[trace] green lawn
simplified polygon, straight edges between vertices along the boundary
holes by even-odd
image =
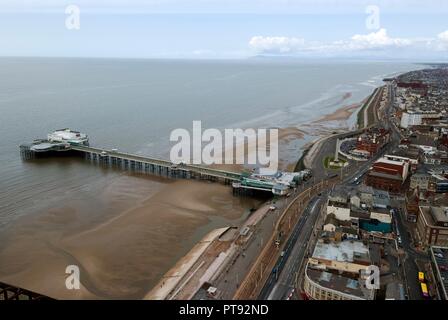
[[[324,168],[328,169],[337,170],[341,169],[341,167],[337,166],[331,166],[330,163],[331,162],[334,160],[334,156],[328,156],[324,158],[324,164],[323,162]],[[341,159],[339,159],[339,160],[340,162],[344,164],[348,161]]]

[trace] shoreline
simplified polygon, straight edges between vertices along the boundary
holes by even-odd
[[[201,255],[197,256],[197,252],[208,235],[213,234],[223,229],[213,229],[201,240],[185,255],[178,260],[161,278],[157,284],[149,290],[144,299],[155,297],[159,299],[170,295],[179,283],[187,284],[193,276],[192,274],[186,279],[179,275],[180,272],[184,276],[192,272],[193,267],[197,262]],[[294,163],[293,171],[303,170],[301,169],[309,168],[314,156],[318,151],[323,143],[336,134],[333,133],[320,136],[320,137],[306,146],[303,150],[301,157]],[[345,121],[349,119],[355,111],[361,112],[362,108],[363,102],[360,102],[339,108],[330,114],[324,115],[320,118],[312,122],[315,123],[322,123],[332,121]],[[295,139],[303,139],[307,132],[299,127],[295,128],[285,128],[286,132],[293,130],[296,132],[300,132],[301,136]],[[170,282],[168,288],[172,288],[168,293],[164,287],[168,279]],[[247,224],[252,219],[250,214],[241,225]],[[260,210],[267,204],[262,202],[256,210]],[[203,248],[201,252],[204,255],[208,248]],[[193,274],[203,266],[199,264]],[[364,101],[374,94],[371,93]],[[173,279],[173,275],[176,275],[175,281]],[[191,257],[195,258],[190,262]],[[183,270],[187,265],[187,270]],[[283,134],[287,137],[287,133]]]
[[[310,162],[311,164],[315,154],[319,151],[320,147],[326,140],[339,133],[334,133],[334,131],[341,130],[342,126],[338,128],[334,128],[333,133],[329,133],[321,135],[316,139],[310,143],[303,147],[303,151],[301,156],[298,160],[295,166],[294,171],[298,171],[311,168]],[[362,114],[364,104],[368,101],[370,97],[374,94],[375,89],[371,94],[360,102],[356,103],[346,106],[340,108],[332,113],[323,116],[317,120],[313,121],[313,123],[321,123],[331,121],[335,121],[348,120],[356,111],[356,116],[357,118],[361,112]]]

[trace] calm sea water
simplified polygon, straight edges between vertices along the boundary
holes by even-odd
[[[70,196],[82,197],[82,192],[90,192],[86,186],[99,184],[119,173],[104,171],[76,161],[53,161],[38,163],[23,163],[19,156],[18,145],[46,135],[54,129],[69,127],[89,134],[92,145],[117,148],[131,152],[166,157],[170,146],[169,135],[174,128],[191,128],[193,120],[202,120],[204,126],[213,128],[292,126],[309,122],[342,106],[337,103],[346,92],[353,94],[344,104],[358,102],[367,96],[385,75],[419,68],[415,65],[394,63],[309,63],[248,60],[244,61],[192,61],[20,58],[1,58],[0,66],[0,228],[5,228],[17,218],[50,206],[60,198]]]

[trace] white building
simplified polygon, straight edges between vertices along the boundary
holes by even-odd
[[[437,119],[441,117],[441,114],[436,112],[430,111],[422,111],[420,110],[416,111],[408,110],[402,114],[401,122],[400,126],[403,128],[407,128],[410,126],[418,125],[422,124],[424,118],[425,119]]]
[[[367,267],[372,264],[368,247],[362,241],[348,240],[347,241],[326,243],[320,241],[317,243],[312,256],[309,260],[305,270],[304,291],[309,298],[315,300],[373,300],[375,296],[375,290],[367,287]]]
[[[86,134],[78,132],[79,131],[73,131],[67,128],[63,129],[57,130],[52,133],[48,134],[47,138],[49,142],[76,144],[79,145],[88,145],[88,137]]]
[[[337,219],[341,221],[349,221],[351,220],[350,211],[351,213],[350,206],[346,204],[346,205],[329,202],[327,206],[327,215],[332,214],[334,214],[336,218]]]
[[[410,126],[418,125],[422,124],[422,120],[423,118],[421,113],[413,112],[407,111],[409,112],[403,112],[400,125],[403,128],[407,128]]]

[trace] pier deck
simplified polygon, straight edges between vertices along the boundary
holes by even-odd
[[[239,180],[241,178],[241,174],[227,171],[209,168],[196,165],[186,164],[175,164],[169,161],[155,158],[121,152],[104,150],[104,149],[87,146],[81,146],[73,145],[70,149],[85,153],[87,157],[88,157],[107,163],[118,163],[122,162],[131,166],[134,166],[145,171],[158,170],[166,171],[172,175],[185,177],[190,176],[194,177],[195,176],[206,178],[213,178],[227,180],[228,183]]]
[[[81,156],[91,163],[107,167],[114,167],[135,172],[164,176],[168,178],[193,179],[221,182],[227,185],[232,185],[234,194],[243,194],[255,192],[268,192],[277,195],[285,195],[299,183],[308,178],[312,173],[308,170],[297,172],[277,172],[267,176],[254,173],[240,173],[223,170],[201,165],[186,163],[177,163],[152,157],[123,152],[113,149],[108,150],[104,148],[89,146],[87,137],[82,143],[65,139],[66,135],[70,134],[76,137],[81,134],[76,131],[65,129],[49,135],[50,138],[57,134],[56,139],[38,139],[28,144],[19,145],[21,156],[25,161],[38,157]]]
[[[30,147],[33,145],[21,145],[20,147],[22,158],[27,159],[32,159],[38,154],[52,152],[57,154],[62,152],[73,151],[84,156],[87,159],[93,162],[118,167],[125,169],[147,173],[151,173],[176,178],[184,178],[201,179],[213,181],[221,181],[226,184],[230,184],[241,179],[241,174],[239,173],[216,169],[211,168],[198,165],[188,164],[175,164],[170,161],[139,155],[122,152],[115,150],[111,150],[83,145],[67,144],[63,147],[59,144],[54,144],[54,150],[49,150],[46,142],[47,149],[43,152],[39,152],[33,151],[39,149],[34,147],[34,150]]]

